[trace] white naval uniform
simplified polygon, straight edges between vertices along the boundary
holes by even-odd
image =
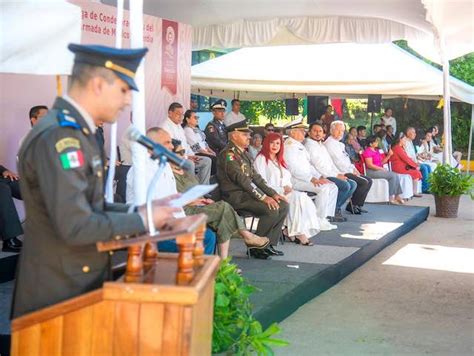
[[[295,190],[307,192],[313,192],[317,194],[314,200],[321,225],[327,223],[326,217],[330,216],[334,216],[335,213],[338,189],[336,185],[332,183],[316,186],[310,181],[314,177],[318,179],[322,176],[311,164],[309,154],[303,144],[289,137],[285,142],[284,149],[284,157],[292,176],[291,181]]]

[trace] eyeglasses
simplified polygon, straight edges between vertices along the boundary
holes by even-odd
[[[176,154],[180,155],[184,155],[185,153],[185,149],[183,149],[181,150],[175,151]]]

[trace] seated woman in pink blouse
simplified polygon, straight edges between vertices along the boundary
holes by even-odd
[[[390,203],[395,204],[404,204],[403,199],[399,196],[402,192],[399,177],[396,173],[387,170],[382,166],[388,162],[393,153],[391,149],[383,159],[378,149],[378,138],[375,136],[370,136],[367,140],[367,147],[363,153],[364,160],[366,165],[366,175],[374,179],[386,179],[389,184]]]

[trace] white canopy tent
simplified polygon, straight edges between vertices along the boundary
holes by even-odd
[[[70,42],[79,43],[81,38],[81,11],[80,7],[68,3],[63,0],[52,0],[45,2],[41,2],[33,0],[24,0],[22,1],[1,1],[0,6],[0,37],[0,73],[51,75],[69,74],[71,70],[74,56],[71,52],[64,50]]]
[[[144,9],[146,13],[176,20],[193,25],[193,49],[218,48],[236,48],[256,46],[327,43],[385,43],[403,39],[407,40],[410,46],[425,57],[443,65],[443,96],[446,103],[450,103],[449,70],[449,60],[474,51],[474,0],[278,0],[242,0],[238,1],[210,0],[193,1],[187,0],[145,0]],[[444,126],[446,130],[444,152],[445,160],[449,162],[452,150],[450,105],[444,105]],[[114,5],[116,0],[100,0],[105,3]]]
[[[65,0],[50,0],[43,2],[35,0],[27,0],[17,1],[8,0],[0,2],[0,22],[1,26],[0,57],[0,73],[32,74],[37,75],[67,75],[71,73],[74,57],[73,53],[66,50],[68,43],[81,43],[81,36],[82,16],[80,7],[69,3]],[[133,94],[133,106],[134,124],[143,132],[145,131],[144,72],[143,62],[137,72],[137,81],[140,91]],[[143,1],[135,0],[130,10],[130,23],[131,43],[132,47],[143,47]],[[146,150],[133,144],[133,153],[138,172],[142,171],[147,154]],[[143,200],[146,194],[143,174],[136,179],[135,196]],[[123,0],[114,0],[114,5],[118,5],[117,10],[118,25],[117,32],[121,33],[123,14]],[[107,183],[107,198],[109,202],[113,201],[112,187],[113,188],[114,167],[112,164]],[[111,145],[111,161],[115,163],[116,129],[116,123],[112,126]],[[120,48],[122,39],[117,36],[116,47]]]
[[[381,94],[385,97],[403,96],[413,98],[438,100],[443,96],[443,72],[435,68],[393,44],[355,44],[341,43],[312,45],[259,47],[243,48],[192,67],[192,93],[245,100],[271,100],[319,94],[342,97],[364,97],[368,94]],[[450,81],[451,95],[457,100],[474,104],[474,87],[452,77]]]
[[[442,39],[446,58],[451,59],[473,51],[473,28],[474,4],[472,0],[286,0],[248,0],[234,1],[212,0],[191,1],[187,0],[144,0],[144,9],[145,13],[187,23],[193,26],[193,49],[222,48],[237,48],[253,46],[350,42],[361,43],[379,43],[405,39],[409,41],[410,46],[426,57],[441,63],[438,47]],[[100,0],[105,4],[115,5],[116,0]]]

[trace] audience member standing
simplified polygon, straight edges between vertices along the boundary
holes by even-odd
[[[284,153],[284,159],[292,176],[291,181],[294,189],[298,191],[316,193],[314,200],[320,224],[321,231],[326,231],[338,228],[328,222],[327,217],[333,217],[335,213],[338,191],[337,186],[330,181],[322,177],[312,165],[310,161],[310,156],[303,144],[306,126],[302,124],[293,124],[286,129],[289,137],[285,142]]]
[[[209,157],[201,156],[196,156],[187,141],[184,130],[182,126],[183,116],[183,107],[180,103],[174,102],[169,106],[167,119],[162,123],[161,128],[165,129],[170,134],[172,138],[181,141],[186,151],[187,158],[195,167],[198,179],[201,184],[209,184],[210,174],[211,174],[212,162]]]
[[[206,140],[210,148],[217,154],[226,146],[228,141],[226,128],[223,122],[226,107],[226,103],[224,99],[220,99],[211,105],[211,110],[213,114],[213,119],[207,125],[204,131],[206,136]]]
[[[241,104],[239,99],[233,99],[231,102],[231,111],[226,114],[224,118],[224,124],[226,127],[238,122],[245,121],[246,123],[246,117],[240,112],[240,108]]]
[[[393,129],[393,135],[396,135],[397,129],[397,123],[396,119],[392,116],[393,112],[392,108],[388,107],[385,109],[385,113],[380,119],[381,124],[385,125],[385,127],[389,126],[390,125]]]
[[[333,108],[331,105],[327,105],[325,111],[325,113],[321,116],[320,120],[321,120],[325,135],[329,135],[330,126],[331,124],[335,119],[333,112]]]
[[[344,123],[341,121],[334,121],[331,125],[330,130],[331,136],[329,136],[325,142],[325,145],[336,167],[345,174],[345,176],[357,183],[357,187],[352,197],[352,207],[351,212],[354,211],[354,213],[363,212],[368,212],[362,208],[365,202],[368,193],[372,185],[372,179],[367,176],[361,175],[354,165],[352,163],[345,151],[345,146],[341,141],[344,135],[345,127]]]

